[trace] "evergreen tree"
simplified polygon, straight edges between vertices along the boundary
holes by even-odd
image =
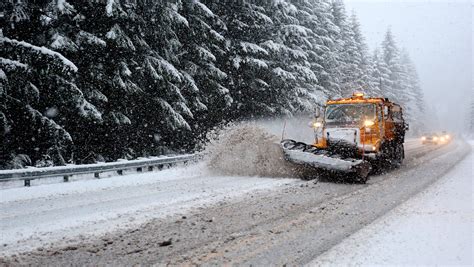
[[[369,82],[369,86],[370,90],[374,96],[384,96],[384,90],[385,86],[388,86],[389,82],[389,70],[386,65],[384,60],[381,57],[379,49],[375,49],[371,60],[371,64],[369,68],[370,74]]]
[[[96,105],[103,115],[103,122],[87,126],[93,134],[87,135],[78,135],[73,137],[79,144],[76,151],[76,161],[85,163],[97,160],[114,160],[120,157],[134,157],[131,146],[132,138],[133,109],[130,108],[138,95],[144,91],[137,83],[134,70],[139,64],[137,47],[128,32],[132,30],[129,26],[133,23],[139,23],[135,19],[133,5],[127,5],[125,9],[118,1],[98,2],[88,1],[84,3],[80,1],[71,0],[67,2],[74,8],[73,20],[78,29],[70,33],[69,39],[74,40],[77,49],[73,51],[63,51],[67,56],[78,63],[80,71],[78,84],[85,92],[89,100]],[[83,127],[85,123],[79,122],[75,127]],[[62,46],[54,49],[63,50]]]
[[[354,37],[354,33],[350,27],[344,5],[342,0],[336,0],[332,2],[331,10],[334,24],[338,29],[337,35],[335,37],[335,45],[337,53],[337,61],[340,78],[339,80],[340,92],[342,96],[347,96],[351,94],[356,86],[356,82],[358,70],[358,60],[361,56],[358,52]]]
[[[402,85],[406,94],[408,101],[405,106],[406,119],[411,125],[411,131],[421,134],[421,132],[425,130],[425,122],[426,120],[424,96],[421,88],[418,75],[415,67],[409,56],[408,51],[403,51],[402,54],[401,60],[403,68]]]
[[[331,61],[327,60],[334,42],[330,37],[330,32],[326,27],[333,22],[326,16],[328,8],[326,1],[312,1],[306,0],[304,1],[290,1],[297,7],[296,17],[300,25],[303,26],[307,34],[303,44],[304,49],[307,59],[305,63],[314,76],[308,75],[313,79],[309,79],[306,87],[308,103],[311,109],[316,105],[322,105],[327,98],[331,95],[331,89],[336,86],[332,80],[333,76],[330,76],[327,71],[329,68]]]
[[[77,121],[98,122],[102,120],[101,113],[90,103],[84,99],[83,91],[77,86],[76,81],[78,67],[62,54],[48,48],[63,47],[70,50],[75,49],[69,39],[63,37],[70,26],[67,21],[59,22],[60,16],[67,16],[71,14],[71,6],[66,2],[49,1],[31,2],[19,1],[9,3],[6,15],[8,23],[2,32],[6,37],[1,36],[2,48],[1,53],[3,69],[5,75],[6,87],[10,87],[5,96],[3,118],[11,123],[8,132],[15,137],[3,139],[10,158],[19,153],[27,154],[31,160],[30,163],[37,165],[64,164],[65,160],[70,160],[72,156],[70,146],[72,142],[71,133],[76,133],[72,126],[72,122]],[[12,61],[15,65],[22,64],[22,68],[12,69]]]
[[[355,84],[354,90],[360,90],[370,95],[376,96],[378,93],[375,89],[371,87],[370,75],[371,69],[370,71],[371,65],[370,58],[368,55],[368,48],[364,37],[361,32],[360,28],[360,24],[354,12],[351,17],[350,24],[351,29],[353,33],[353,37],[357,51],[354,54],[353,62],[358,66],[354,71],[353,83]]]
[[[84,67],[84,87],[91,87],[91,96],[103,104],[105,122],[97,128],[94,142],[90,142],[96,147],[96,154],[104,155],[106,159],[115,159],[119,157],[133,157],[166,152],[167,149],[179,146],[175,138],[191,128],[185,118],[193,118],[181,90],[184,83],[183,75],[173,66],[179,62],[176,56],[180,46],[175,30],[185,19],[177,12],[178,6],[170,1],[165,4],[141,2],[122,4],[118,1],[110,1],[106,4],[90,2],[86,5],[75,4],[80,7],[81,27],[92,41],[84,42],[88,45],[96,45],[99,61]],[[106,43],[103,47],[97,46]]]
[[[142,34],[143,45],[148,47],[144,61],[145,68],[139,71],[145,93],[141,96],[142,105],[137,105],[138,113],[138,122],[135,140],[139,140],[136,145],[147,154],[165,153],[168,149],[179,149],[187,147],[192,139],[191,125],[187,122],[195,118],[191,110],[192,100],[196,98],[191,92],[193,88],[189,81],[178,68],[180,61],[179,55],[183,52],[183,43],[179,40],[178,31],[183,27],[187,27],[188,21],[178,12],[182,9],[181,1],[171,1],[150,3],[145,1],[140,4],[140,9],[146,22]]]
[[[228,86],[232,87],[231,94],[233,100],[232,107],[232,113],[234,118],[243,118],[271,114],[277,110],[278,102],[278,95],[273,94],[269,85],[269,74],[270,70],[268,64],[269,52],[264,48],[260,44],[268,40],[270,28],[273,23],[272,19],[267,16],[263,7],[250,1],[242,0],[244,1],[230,1],[214,2],[208,6],[212,7],[221,18],[227,28],[226,35],[229,51],[226,55],[228,60],[223,67],[224,72],[229,74],[229,81]]]
[[[226,26],[219,17],[215,14],[203,3],[189,0],[184,2],[182,14],[186,18],[187,22],[179,33],[179,38],[183,44],[183,48],[184,52],[180,54],[180,64],[187,89],[185,92],[186,96],[192,98],[190,108],[195,115],[192,126],[194,132],[204,133],[217,124],[229,118],[229,114],[230,108],[233,102],[228,85],[228,75],[220,69],[225,67],[225,59],[229,51],[225,41]]]
[[[400,104],[404,109],[408,101],[408,97],[404,87],[403,80],[403,75],[404,75],[400,57],[400,52],[395,41],[390,29],[386,33],[385,37],[382,43],[382,57],[388,69],[388,73],[389,77],[385,82],[382,87],[382,92],[384,96],[389,98],[393,101]]]
[[[290,115],[295,112],[312,110],[317,102],[314,100],[315,86],[318,82],[317,78],[313,70],[316,66],[310,63],[317,59],[313,49],[314,32],[310,29],[300,24],[298,8],[289,2],[280,1],[267,8],[274,23],[271,31],[270,40],[262,44],[270,53],[270,67],[272,70],[271,74],[270,87],[274,95],[279,106],[276,112]]]
[[[2,146],[2,163],[7,165],[18,155],[23,154],[27,155],[31,164],[40,165],[63,164],[71,158],[71,151],[72,139],[66,128],[68,121],[77,120],[81,117],[90,120],[101,120],[101,114],[88,102],[84,98],[83,94],[74,83],[74,75],[77,70],[75,65],[60,54],[44,47],[39,47],[26,42],[14,40],[4,37],[0,37],[0,43],[3,48],[0,57],[0,68],[2,72],[2,92],[1,115],[4,127],[3,131]]]
[[[341,89],[342,79],[342,73],[340,67],[340,52],[341,48],[340,43],[340,28],[335,23],[335,19],[332,12],[332,6],[330,1],[324,0],[322,1],[316,1],[314,7],[319,21],[322,26],[317,33],[320,37],[328,49],[322,55],[323,60],[322,64],[323,68],[318,77],[320,84],[325,90],[330,98],[342,97],[343,93]]]

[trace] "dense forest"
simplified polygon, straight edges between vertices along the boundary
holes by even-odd
[[[8,0],[0,5],[4,11],[1,17],[0,48],[0,168],[17,168],[27,165],[40,166],[87,163],[162,154],[192,152],[209,129],[230,121],[273,116],[288,116],[310,112],[329,98],[348,96],[355,91],[362,91],[369,95],[383,96],[402,104],[411,129],[415,131],[423,128],[424,101],[415,67],[407,52],[399,48],[389,29],[381,45],[370,53],[355,14],[348,15],[341,0],[283,0],[249,1],[172,0],[164,1],[130,0],[59,0],[27,1]]]

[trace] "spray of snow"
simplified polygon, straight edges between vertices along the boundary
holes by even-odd
[[[283,154],[279,146],[279,138],[253,123],[241,123],[243,124],[229,126],[214,134],[205,151],[207,164],[210,171],[216,174],[221,175],[255,176],[270,177],[295,177],[296,175],[292,165],[283,159]]]

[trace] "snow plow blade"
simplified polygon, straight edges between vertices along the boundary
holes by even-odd
[[[292,140],[282,140],[281,145],[285,160],[286,160],[295,164],[311,168],[315,171],[322,170],[338,173],[356,174],[359,181],[366,183],[367,177],[371,170],[371,165],[368,161],[361,159],[347,157],[341,153],[334,151],[316,148],[314,146]]]

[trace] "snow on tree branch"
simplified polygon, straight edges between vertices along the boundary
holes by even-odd
[[[45,55],[50,56],[61,61],[64,66],[74,72],[77,72],[78,70],[77,66],[61,54],[45,47],[44,46],[40,47],[31,44],[23,41],[19,41],[10,39],[6,37],[0,37],[0,44],[4,45],[4,43],[11,44],[9,45],[27,48],[34,50],[37,54],[41,54]]]

